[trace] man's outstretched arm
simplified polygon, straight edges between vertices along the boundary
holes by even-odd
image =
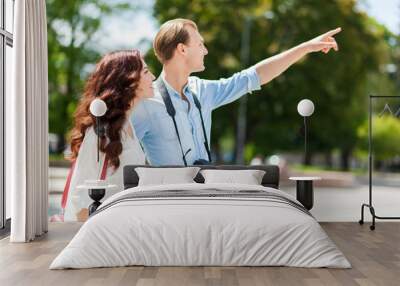
[[[263,85],[267,83],[279,75],[307,54],[313,52],[317,52],[321,51],[327,54],[332,47],[336,51],[338,50],[338,46],[333,36],[341,31],[341,28],[337,28],[317,37],[292,48],[286,51],[266,59],[258,63],[253,67],[255,67],[260,80],[260,84]]]

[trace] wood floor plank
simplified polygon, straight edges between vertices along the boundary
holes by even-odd
[[[398,285],[400,269],[400,222],[379,222],[375,231],[370,231],[368,225],[361,226],[356,223],[321,223],[323,228],[352,264],[353,269],[318,269],[283,267],[146,267],[140,266],[75,270],[62,270],[52,271],[48,269],[51,262],[66,245],[80,228],[81,223],[51,223],[49,233],[31,243],[9,243],[7,239],[0,240],[0,286],[37,285],[65,286],[82,285],[125,285],[148,286],[178,286],[182,285],[205,286],[227,285],[232,286],[300,285],[309,286],[329,285],[364,286],[385,286]]]

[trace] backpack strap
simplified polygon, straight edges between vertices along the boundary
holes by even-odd
[[[62,197],[61,204],[62,209],[65,209],[67,202],[68,197],[70,189],[70,185],[73,173],[75,168],[76,162],[76,160],[74,160],[70,168],[67,178]],[[105,158],[100,177],[100,180],[105,180],[106,178],[107,173],[108,163],[109,160],[107,155],[105,155]]]
[[[100,177],[100,180],[104,180],[106,179],[108,164],[108,160],[109,162],[108,157],[106,153],[103,165],[102,170]]]
[[[67,178],[62,197],[61,204],[62,209],[65,209],[67,201],[69,191],[70,187],[70,184],[73,172],[75,168],[76,161],[74,160],[70,168]]]

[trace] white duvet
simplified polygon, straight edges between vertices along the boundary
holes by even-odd
[[[350,268],[350,264],[313,217],[288,204],[254,198],[217,198],[207,197],[157,198],[122,201],[105,207],[114,201],[133,192],[180,190],[202,190],[212,188],[220,190],[261,190],[281,195],[296,202],[293,197],[278,190],[261,186],[230,184],[194,184],[137,187],[126,190],[109,198],[100,206],[105,208],[89,219],[81,228],[72,240],[50,265],[50,269],[106,267],[135,265],[156,266],[280,266]]]

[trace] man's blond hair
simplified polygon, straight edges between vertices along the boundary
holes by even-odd
[[[179,43],[187,44],[189,41],[189,33],[186,27],[190,26],[197,30],[197,25],[193,21],[186,19],[179,18],[177,19],[169,20],[163,24],[157,34],[153,43],[153,47],[156,55],[160,62],[164,63],[172,58],[176,48]]]

